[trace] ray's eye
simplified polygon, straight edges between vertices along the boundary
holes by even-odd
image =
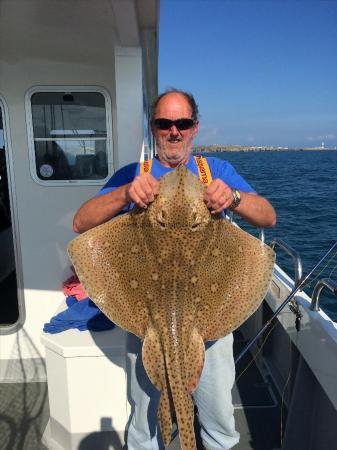
[[[161,228],[164,229],[167,227],[167,212],[163,209],[161,209],[158,214],[157,217],[157,221]]]
[[[200,216],[195,212],[194,212],[192,216],[192,222],[191,229],[192,231],[196,231],[199,227],[200,226],[202,221]]]

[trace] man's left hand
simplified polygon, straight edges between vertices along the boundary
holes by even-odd
[[[231,187],[230,187],[220,179],[214,179],[208,187],[206,188],[204,198],[207,207],[210,209],[212,213],[219,213],[228,208],[232,203],[234,199]]]

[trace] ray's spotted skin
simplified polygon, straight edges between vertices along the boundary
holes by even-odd
[[[256,310],[266,293],[271,278],[274,261],[274,252],[255,238],[236,227],[220,216],[210,214],[204,202],[204,185],[182,164],[176,169],[160,179],[160,192],[155,201],[145,210],[136,209],[131,213],[118,217],[75,238],[69,245],[68,251],[77,273],[88,294],[101,310],[116,324],[143,339],[142,355],[144,366],[151,381],[161,392],[158,417],[165,447],[169,445],[172,427],[172,398],[178,425],[182,450],[194,450],[196,446],[193,426],[194,410],[191,394],[197,386],[204,363],[205,341],[219,339],[234,330]]]

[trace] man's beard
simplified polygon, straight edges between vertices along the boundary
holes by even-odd
[[[159,144],[157,141],[157,148],[159,157],[161,160],[171,164],[177,165],[185,161],[188,157],[191,151],[188,147],[188,143],[184,142],[180,140],[173,141],[173,140],[169,141],[163,140]],[[169,143],[173,144],[176,143],[177,147],[170,146]]]

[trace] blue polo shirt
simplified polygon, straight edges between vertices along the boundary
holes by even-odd
[[[219,178],[231,187],[247,193],[255,193],[254,189],[239,175],[231,164],[224,160],[214,157],[206,157],[213,180]],[[113,175],[98,193],[96,197],[111,192],[117,188],[133,181],[134,178],[140,174],[140,163],[132,163],[123,167],[117,171]],[[160,179],[164,175],[175,169],[173,169],[162,165],[158,159],[154,157],[151,169],[151,173],[156,179]],[[198,168],[194,157],[190,155],[189,160],[186,167],[199,178]],[[122,214],[132,209],[135,204],[131,203],[118,213]]]
[[[251,186],[239,175],[231,164],[224,160],[213,157],[206,157],[213,179],[219,178],[231,187],[246,192],[255,192]],[[97,196],[105,194],[110,192],[121,186],[131,182],[140,172],[140,163],[132,163],[121,168],[113,175],[99,192]],[[160,179],[161,177],[174,169],[162,165],[157,158],[154,158],[151,170],[151,174],[157,179]],[[198,168],[194,157],[190,156],[188,163],[186,165],[187,168],[198,177]]]

